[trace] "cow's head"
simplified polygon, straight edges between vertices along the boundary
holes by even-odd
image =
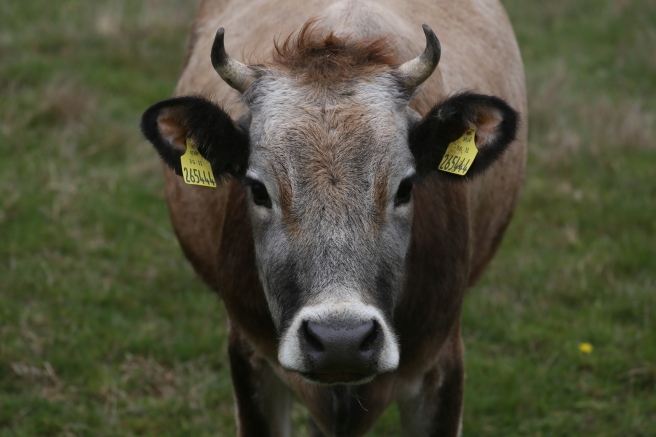
[[[360,383],[398,367],[400,349],[391,320],[403,289],[406,258],[410,242],[414,206],[412,186],[428,173],[435,173],[449,143],[459,138],[467,128],[476,127],[477,156],[465,177],[439,172],[440,176],[454,180],[470,179],[488,168],[515,137],[518,114],[499,98],[469,93],[452,96],[437,104],[423,119],[408,106],[418,86],[434,72],[440,57],[440,44],[431,29],[424,25],[427,44],[423,55],[402,65],[394,65],[383,41],[352,43],[331,35],[319,38],[315,28],[306,25],[296,38],[278,47],[272,65],[247,66],[227,56],[223,43],[223,29],[218,30],[212,51],[212,62],[219,75],[240,93],[250,112],[234,121],[220,107],[201,97],[172,98],[150,107],[142,118],[142,130],[168,165],[179,171],[186,138],[193,139],[202,155],[211,162],[216,177],[233,176],[243,181],[248,191],[248,207],[253,231],[258,272],[280,340],[278,358],[283,367],[317,383]]]

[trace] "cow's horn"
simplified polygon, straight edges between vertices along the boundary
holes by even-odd
[[[230,57],[227,53],[224,46],[224,39],[225,29],[222,27],[217,31],[211,52],[211,59],[213,67],[222,79],[231,87],[242,93],[246,91],[253,81],[254,77],[250,68],[244,64]]]
[[[406,62],[398,67],[402,84],[411,89],[419,86],[433,73],[439,62],[441,54],[441,48],[439,40],[428,24],[423,24],[422,27],[426,37],[426,46],[424,52],[419,56],[412,60]]]

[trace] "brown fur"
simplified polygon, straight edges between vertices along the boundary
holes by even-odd
[[[330,83],[347,81],[356,77],[363,77],[379,71],[385,71],[398,62],[388,38],[383,38],[351,41],[348,37],[337,37],[334,32],[329,32],[326,36],[324,30],[318,24],[316,19],[311,19],[304,24],[299,31],[288,36],[281,45],[278,41],[274,41],[273,61],[275,66],[301,75],[302,83]]]
[[[405,289],[414,291],[404,294],[396,312],[395,324],[399,336],[404,339],[402,356],[398,371],[409,374],[420,374],[426,371],[432,362],[431,356],[435,350],[439,350],[449,336],[454,322],[458,320],[468,274],[467,255],[467,246],[461,242],[469,240],[467,216],[466,188],[461,185],[446,187],[441,185],[436,178],[428,178],[416,187],[413,193],[416,205],[422,205],[422,209],[416,207],[413,226],[413,236],[407,262],[407,282]],[[443,214],[443,210],[448,210],[449,214]],[[416,335],[417,331],[425,334]]]
[[[388,190],[387,183],[388,173],[386,168],[382,168],[376,172],[374,184],[374,194],[375,204],[374,202],[375,210],[373,211],[374,221],[378,227],[381,225],[385,218],[387,205]]]
[[[282,219],[285,226],[293,233],[297,233],[298,229],[296,225],[296,220],[294,220],[292,208],[292,197],[293,195],[291,182],[288,177],[279,172],[277,179],[279,190],[279,199],[282,212]]]
[[[226,215],[222,243],[216,255],[220,285],[219,291],[235,328],[244,332],[249,339],[256,338],[256,348],[261,351],[267,350],[266,356],[275,356],[277,352],[277,344],[276,331],[271,319],[263,291],[256,272],[253,239],[248,217],[244,190],[240,184],[236,183],[231,185],[229,201],[233,206]]]
[[[359,107],[340,108],[341,110],[308,108],[298,130],[290,130],[284,143],[276,147],[285,148],[298,148],[299,169],[298,184],[302,189],[317,193],[313,200],[302,205],[282,205],[286,223],[299,231],[298,223],[302,218],[311,215],[312,211],[324,210],[326,219],[340,220],[339,215],[332,216],[332,211],[353,210],[357,208],[354,191],[362,188],[364,181],[354,179],[354,175],[364,174],[363,168],[358,168],[357,156],[366,156],[372,158],[370,150],[363,149],[362,145],[370,135],[367,129],[366,116]],[[281,191],[284,198],[292,187],[287,186]],[[284,169],[280,167],[279,173],[283,173]],[[278,168],[279,163],[272,163]]]

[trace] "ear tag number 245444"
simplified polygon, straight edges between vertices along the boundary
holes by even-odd
[[[197,185],[209,187],[217,187],[210,163],[201,155],[191,138],[186,138],[186,152],[180,157],[184,182],[191,185]]]
[[[478,152],[475,142],[475,128],[468,128],[465,132],[459,139],[449,144],[444,156],[439,165],[438,169],[443,171],[452,173],[463,176],[466,174]]]

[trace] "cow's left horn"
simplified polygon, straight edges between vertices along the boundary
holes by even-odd
[[[227,84],[241,93],[245,92],[254,80],[254,75],[250,68],[244,64],[230,57],[227,53],[224,46],[224,39],[225,29],[222,27],[217,31],[211,52],[211,60],[214,68],[219,75]]]
[[[426,39],[426,46],[424,51],[421,55],[414,59],[406,62],[398,67],[401,83],[410,89],[416,88],[424,82],[433,73],[439,62],[441,54],[441,48],[439,40],[428,24],[423,24],[422,26]]]

